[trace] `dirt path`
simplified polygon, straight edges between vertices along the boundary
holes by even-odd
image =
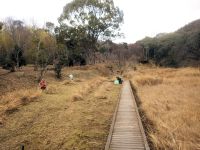
[[[106,141],[106,136],[108,132],[111,119],[114,108],[118,97],[119,87],[115,86],[110,82],[106,81],[100,83],[98,87],[88,90],[89,94],[85,95],[81,99],[77,101],[73,101],[71,98],[72,93],[77,93],[77,88],[85,87],[83,82],[69,86],[60,83],[59,92],[52,94],[43,94],[41,98],[34,102],[22,107],[16,112],[8,116],[6,123],[3,127],[0,127],[0,146],[2,150],[13,149],[19,149],[20,145],[23,144],[25,145],[25,149],[71,149],[93,149],[97,150],[103,148]]]

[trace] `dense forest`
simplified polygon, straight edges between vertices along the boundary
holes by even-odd
[[[142,40],[138,41],[134,44],[131,46],[133,50],[134,51],[138,53],[143,51],[143,57],[139,57],[143,60],[151,60],[155,62],[157,64],[161,66],[181,67],[182,66],[199,66],[200,64],[200,20],[196,20],[181,28],[175,32],[171,33],[162,33],[158,34],[153,38],[147,37]]]

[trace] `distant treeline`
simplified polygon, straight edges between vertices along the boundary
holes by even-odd
[[[117,7],[115,7],[113,0],[105,0],[101,1],[91,0],[84,1],[74,0],[64,6],[63,12],[58,19],[59,23],[59,27],[48,21],[43,28],[41,28],[34,26],[26,26],[23,21],[10,18],[8,18],[0,23],[0,66],[6,69],[13,71],[23,65],[30,64],[34,64],[37,71],[37,67],[45,69],[48,65],[53,64],[58,72],[62,69],[62,66],[70,66],[77,65],[94,64],[100,61],[105,61],[104,56],[107,58],[110,56],[111,48],[104,43],[112,38],[120,35],[119,31],[121,23],[123,22],[123,12]],[[115,58],[119,56],[111,56]]]
[[[153,38],[146,37],[145,39],[138,41],[134,44],[120,43],[122,44],[116,44],[109,40],[112,37],[118,36],[119,32],[114,34],[113,30],[117,30],[123,20],[123,16],[119,9],[114,7],[113,3],[105,1],[103,4],[95,3],[91,0],[91,5],[88,0],[88,6],[97,5],[96,12],[94,10],[96,9],[91,9],[92,12],[88,14],[88,10],[83,16],[79,16],[78,21],[81,19],[87,23],[75,25],[74,17],[71,17],[70,26],[64,23],[67,18],[66,13],[76,15],[76,7],[86,7],[85,4],[76,6],[76,0],[71,3],[66,5],[63,13],[60,18],[60,27],[55,27],[53,23],[47,22],[43,28],[41,28],[34,26],[27,26],[20,20],[15,20],[11,18],[6,19],[4,22],[0,22],[0,66],[11,71],[14,71],[22,65],[31,64],[35,65],[35,70],[41,69],[41,76],[48,65],[54,65],[57,76],[59,78],[63,66],[67,66],[82,65],[100,63],[114,63],[118,66],[121,67],[128,63],[143,62],[147,63],[151,61],[161,66],[170,66],[174,67],[185,66],[200,66],[200,20],[195,21],[173,33],[164,34],[159,34]],[[98,18],[94,18],[94,14],[99,13],[99,8],[103,9],[102,11],[111,11],[109,10],[104,10],[104,4],[108,7],[113,7],[115,13],[110,16],[110,12],[104,13],[103,14],[105,18],[99,17],[103,20],[98,20]],[[113,23],[109,22],[114,18],[116,19]],[[101,12],[95,16],[100,17]],[[74,11],[69,13],[72,9],[73,6]],[[88,22],[84,20],[88,18]]]
[[[147,60],[147,61],[151,60],[155,62],[157,64],[161,66],[170,66],[174,67],[187,66],[199,66],[200,64],[200,20],[197,20],[185,26],[173,33],[167,33],[169,34],[163,33],[159,34],[155,37],[153,38],[147,37],[142,40],[135,43],[135,44],[131,45],[132,49],[135,53],[143,52],[141,57],[140,58],[141,62],[143,60]]]
[[[0,23],[0,65],[4,67],[6,69],[12,69],[10,70],[14,72],[15,68],[18,68],[23,65],[30,64],[38,64],[43,65],[46,63],[51,62],[58,52],[55,51],[55,49],[59,48],[59,52],[63,50],[56,44],[56,40],[52,33],[51,34],[51,29],[48,22],[47,24],[46,22],[46,27],[42,29],[34,26],[27,26],[20,20],[14,20],[11,18],[9,18],[5,21]]]

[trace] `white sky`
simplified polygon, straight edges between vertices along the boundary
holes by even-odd
[[[154,36],[159,33],[168,32],[172,32],[192,21],[200,18],[200,0],[114,0],[115,4],[120,7],[120,9],[124,11],[124,24],[122,27],[122,32],[125,34],[125,38],[116,40],[118,42],[125,42],[132,43],[145,37],[146,36]],[[47,21],[50,21],[56,23],[58,18],[62,12],[63,6],[71,0],[0,0],[0,21],[8,17],[12,17],[15,19],[19,19],[29,23],[33,22],[41,26]]]

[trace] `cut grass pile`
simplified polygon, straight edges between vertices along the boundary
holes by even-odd
[[[41,91],[32,89],[33,90],[20,90],[8,93],[0,97],[1,101],[0,102],[0,124],[3,124],[5,119],[6,119],[6,115],[10,114],[18,110],[20,106],[26,105],[27,104],[37,99],[41,95]]]

